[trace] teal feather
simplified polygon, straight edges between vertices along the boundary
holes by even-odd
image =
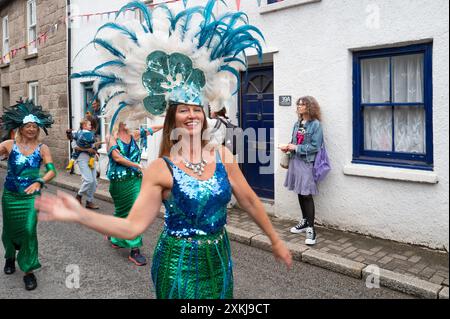
[[[240,73],[235,69],[227,65],[222,65],[219,70],[220,72],[225,71],[225,72],[229,72],[235,76],[237,80],[237,82],[236,91],[232,94],[234,95],[238,92],[240,85]]]
[[[240,59],[236,57],[228,58],[224,59],[224,62],[228,63],[233,62],[237,62],[241,64],[245,68],[247,68],[248,65],[246,56],[244,55],[245,60]]]
[[[144,20],[145,20],[147,29],[152,33],[153,33],[152,14],[151,12],[145,4],[141,2],[137,1],[133,1],[124,6],[120,9],[116,15],[116,20],[119,15],[127,10],[133,10],[137,9],[143,14]]]
[[[103,114],[106,107],[112,99],[118,96],[127,93],[124,91],[117,91],[106,99],[102,107],[101,108],[101,113]],[[98,94],[95,95],[98,96]]]
[[[110,132],[111,134],[116,120],[119,114],[124,108],[128,106],[125,102],[120,102],[119,105],[118,109],[115,112],[111,120],[110,127]]]
[[[203,10],[203,7],[199,6],[195,6],[197,7],[190,8],[183,11],[176,15],[172,22],[172,29],[174,30],[179,21],[184,18],[184,24],[181,28],[182,34],[183,35],[182,39],[184,39],[184,36],[188,30],[192,19],[193,15],[198,14],[202,14]]]
[[[44,111],[40,105],[35,105],[30,99],[25,101],[18,101],[16,105],[6,108],[2,116],[2,128],[5,132],[9,132],[13,129],[19,128],[23,125],[23,121],[26,116],[32,115],[36,117],[39,121],[38,126],[42,128],[47,136],[48,134],[47,128],[51,128],[54,121],[50,113],[46,111]]]
[[[117,80],[117,77],[113,75],[108,75],[104,74],[94,71],[83,71],[81,72],[75,73],[71,75],[71,79],[86,78],[94,77],[106,80]]]
[[[154,11],[159,10],[161,9],[165,11],[167,18],[169,21],[171,26],[171,30],[174,30],[175,26],[175,25],[173,22],[175,18],[173,13],[167,5],[163,3],[156,6],[153,10]],[[171,34],[170,30],[169,33],[170,34]]]
[[[107,41],[103,39],[97,38],[95,38],[91,43],[100,45],[102,47],[108,51],[113,55],[121,58],[124,59],[126,58],[124,54],[122,53],[117,49],[110,43]]]
[[[93,69],[94,73],[95,72],[103,68],[112,66],[123,67],[125,66],[125,63],[120,60],[112,60],[114,61],[109,61],[102,64]]]
[[[98,38],[97,37],[100,31],[107,28],[109,29],[116,30],[129,37],[133,42],[139,46],[138,39],[136,33],[130,30],[125,27],[118,24],[116,23],[110,22],[103,25],[98,29],[96,34],[94,38]]]
[[[107,87],[111,85],[117,84],[122,82],[118,79],[109,79],[105,80],[102,80],[98,85],[97,91],[100,92]]]

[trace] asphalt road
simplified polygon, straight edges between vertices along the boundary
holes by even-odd
[[[21,298],[81,298],[86,299],[131,298],[146,299],[155,297],[150,278],[150,262],[145,267],[138,267],[127,260],[128,250],[116,250],[111,248],[101,235],[75,224],[55,223],[38,223],[39,252],[42,268],[36,272],[38,287],[35,291],[29,292],[24,289],[21,270],[9,276],[0,273],[0,299]],[[366,288],[364,281],[355,279],[300,262],[294,261],[293,268],[289,271],[282,265],[276,262],[270,253],[232,241],[231,245],[234,262],[235,298],[264,299],[298,299],[309,298],[322,299],[411,298],[410,296],[383,288],[370,289]],[[145,232],[143,252],[150,260],[163,224],[163,219],[159,219]],[[112,214],[113,204],[98,201],[101,213]],[[77,281],[70,280],[79,273],[79,289],[76,285]],[[0,180],[3,184],[5,170],[0,169]],[[55,192],[57,187],[50,186],[46,191]],[[4,247],[0,246],[0,255],[4,255]]]

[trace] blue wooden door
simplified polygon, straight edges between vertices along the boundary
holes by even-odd
[[[247,74],[242,74],[242,80],[240,106],[240,118],[241,126],[244,131],[248,129],[253,130],[254,134],[248,134],[249,138],[245,138],[244,143],[244,154],[239,154],[245,158],[241,163],[241,168],[248,182],[255,192],[262,198],[273,199],[274,195],[273,148],[274,104],[273,67],[268,67],[250,69]]]

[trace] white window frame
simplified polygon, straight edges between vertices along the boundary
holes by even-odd
[[[38,36],[37,33],[37,21],[36,4],[36,0],[28,0],[27,3],[27,42],[28,54],[34,54],[38,52],[37,43]]]
[[[28,85],[28,98],[33,101],[34,104],[37,105],[39,104],[38,92],[38,88],[39,86],[37,81],[33,82],[29,82]]]
[[[8,16],[4,16],[2,20],[2,53],[3,63],[6,64],[10,62],[10,58],[9,54],[10,50],[9,41],[9,21]]]

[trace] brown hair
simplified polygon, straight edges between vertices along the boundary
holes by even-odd
[[[177,108],[179,104],[170,104],[167,110],[163,127],[162,139],[161,141],[160,148],[159,157],[169,156],[172,148],[177,142],[175,142],[170,137],[173,129],[175,129],[175,124]],[[206,115],[202,107],[202,111],[204,118],[204,120],[201,132],[202,138],[204,132],[207,128],[207,124]],[[202,148],[209,142],[202,139]]]
[[[312,121],[313,120],[317,120],[321,121],[321,113],[320,106],[316,99],[314,97],[310,96],[304,96],[298,99],[296,104],[297,106],[302,103],[306,105],[308,110],[309,115]]]
[[[91,123],[91,128],[93,128],[92,122],[87,118],[85,118],[81,120],[80,123],[80,129],[83,129],[83,126],[88,123]]]
[[[85,120],[89,121],[91,122],[91,126],[93,131],[96,132],[98,128],[98,124],[99,124],[96,118],[88,111],[89,112],[86,112]]]

